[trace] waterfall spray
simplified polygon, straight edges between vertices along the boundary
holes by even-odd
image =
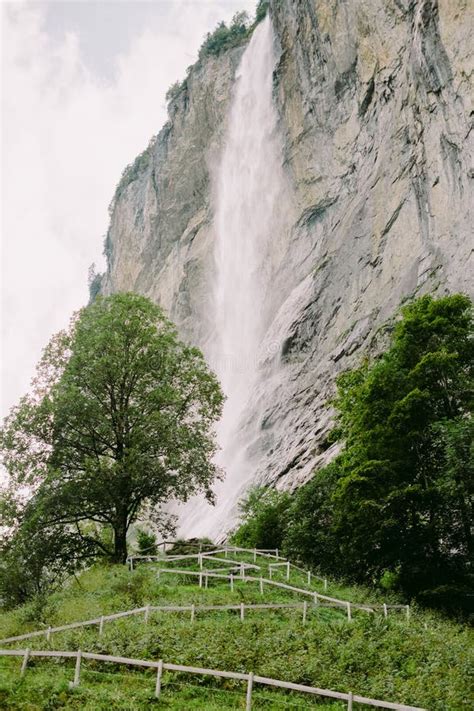
[[[285,228],[286,183],[282,167],[282,148],[277,129],[277,114],[273,102],[273,73],[275,58],[272,25],[268,15],[256,29],[242,57],[237,73],[221,160],[214,178],[214,250],[213,305],[215,330],[206,349],[206,357],[218,376],[227,399],[221,421],[218,426],[218,438],[221,449],[217,459],[226,477],[215,487],[216,507],[199,502],[186,507],[180,530],[181,535],[219,535],[232,524],[237,500],[251,482],[254,469],[249,447],[260,425],[256,404],[254,399],[259,379],[265,376],[264,336],[270,320],[272,299],[270,293],[272,278],[279,252],[278,245]]]

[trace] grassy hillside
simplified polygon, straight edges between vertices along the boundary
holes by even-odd
[[[270,677],[419,706],[433,710],[454,711],[471,708],[472,695],[469,688],[469,670],[472,666],[472,635],[468,629],[429,612],[413,609],[409,623],[401,612],[390,612],[388,618],[356,610],[352,622],[347,621],[344,611],[320,606],[311,608],[304,626],[300,610],[248,611],[242,623],[237,612],[207,612],[197,614],[192,625],[188,613],[152,613],[147,625],[142,615],[106,623],[101,637],[96,626],[52,634],[49,643],[42,637],[0,647],[82,650],[227,670],[256,673]],[[0,659],[0,709],[146,709],[151,707],[173,709],[225,709],[246,707],[244,683],[165,673],[161,700],[154,699],[154,673],[88,661],[83,664],[80,687],[69,689],[74,672],[74,661],[31,660],[23,680],[19,675],[20,658]],[[151,604],[215,604],[277,602],[300,600],[295,594],[265,586],[263,598],[257,585],[236,580],[233,593],[224,580],[209,581],[209,589],[199,589],[196,579],[164,574],[157,580],[156,565],[144,564],[131,573],[121,566],[94,567],[45,600],[44,604],[32,603],[0,615],[0,638]],[[323,707],[327,709],[345,709],[345,704],[255,688],[253,708],[279,709]],[[356,602],[377,602],[375,595],[361,588],[342,587],[330,581],[327,594]],[[292,572],[291,582],[306,588],[305,576]],[[268,559],[257,558],[266,576]],[[285,580],[282,570],[273,577]]]

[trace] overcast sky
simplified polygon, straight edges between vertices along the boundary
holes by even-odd
[[[71,313],[87,302],[87,271],[92,261],[103,270],[102,245],[108,222],[107,209],[123,169],[143,149],[166,121],[165,91],[177,79],[184,78],[186,67],[194,61],[204,35],[222,19],[228,21],[238,9],[252,12],[257,0],[132,0],[80,1],[2,3],[2,167],[1,182],[2,346],[1,412],[2,416],[27,390],[42,349],[52,334],[67,325]]]

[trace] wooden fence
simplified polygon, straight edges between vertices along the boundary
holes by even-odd
[[[155,697],[160,697],[162,688],[162,677],[163,671],[170,671],[245,681],[247,685],[246,696],[246,711],[251,711],[253,686],[257,684],[345,701],[348,711],[352,711],[353,703],[397,711],[426,711],[422,708],[377,700],[357,695],[352,692],[346,693],[333,691],[259,676],[252,673],[242,673],[186,666],[163,662],[163,660],[153,661],[106,655],[79,651],[53,651],[49,650],[41,651],[25,649],[20,650],[0,649],[0,656],[16,656],[23,657],[20,674],[25,675],[29,659],[33,657],[54,658],[70,658],[76,660],[74,678],[71,687],[77,687],[80,682],[82,660],[90,660],[145,668],[156,669],[155,692]]]
[[[279,556],[278,549],[274,549],[276,554],[269,553],[270,549],[246,549],[227,545],[223,547],[211,550],[206,553],[185,554],[173,556],[153,555],[146,554],[128,556],[127,562],[131,571],[134,569],[134,561],[149,562],[176,562],[187,559],[195,559],[200,560],[212,558],[217,561],[223,561],[216,556],[223,553],[226,560],[229,553],[235,553],[244,552],[253,555],[254,563],[256,562],[257,556],[276,558],[278,562],[274,563],[269,563],[269,574],[271,578],[274,570],[279,567],[285,567],[286,571],[287,580],[289,580],[291,569],[300,572],[307,576],[308,586],[314,579],[322,582],[326,592],[328,583],[327,579],[312,572],[295,565],[286,559]],[[251,564],[243,563],[246,567],[251,567]],[[260,566],[255,566],[255,568],[260,568]]]
[[[0,644],[22,641],[37,637],[45,637],[49,642],[51,634],[89,626],[99,626],[99,634],[103,634],[103,629],[106,622],[130,616],[143,614],[145,623],[148,622],[150,614],[154,612],[185,612],[190,613],[192,623],[197,613],[215,611],[239,611],[241,620],[245,619],[245,611],[252,610],[302,609],[303,623],[306,623],[308,608],[308,602],[300,603],[271,603],[249,604],[206,605],[160,606],[149,605],[142,607],[109,615],[105,615],[91,619],[72,623],[55,627],[49,626],[43,629],[34,631],[11,637],[0,639]]]
[[[378,609],[383,610],[385,618],[387,617],[389,609],[399,609],[405,611],[408,620],[410,617],[410,609],[409,605],[399,605],[375,604],[365,605],[335,598],[324,595],[315,591],[299,588],[294,586],[267,578],[250,576],[246,576],[243,572],[237,576],[222,574],[205,570],[196,571],[186,570],[180,570],[172,568],[160,568],[156,573],[159,578],[162,574],[169,574],[195,576],[199,577],[199,587],[208,587],[208,578],[215,578],[228,581],[230,585],[231,591],[233,591],[235,581],[250,582],[254,582],[259,584],[261,593],[263,594],[264,585],[267,585],[291,591],[299,594],[311,597],[316,605],[322,602],[328,605],[345,608],[348,620],[352,620],[352,609],[362,610],[373,614]]]

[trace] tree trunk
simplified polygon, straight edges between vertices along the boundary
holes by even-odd
[[[126,562],[128,553],[127,548],[127,542],[126,538],[127,534],[127,525],[126,520],[122,520],[114,526],[114,551],[113,562],[120,564],[125,564]]]

